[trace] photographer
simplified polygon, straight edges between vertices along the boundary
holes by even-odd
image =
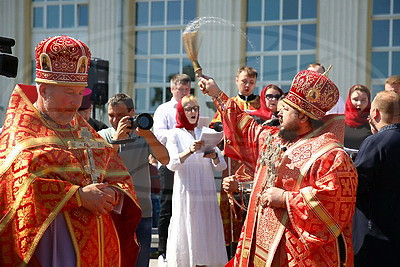
[[[111,127],[98,132],[107,142],[111,143],[118,152],[129,172],[133,180],[140,206],[142,210],[142,219],[136,231],[138,240],[141,246],[141,250],[137,262],[137,266],[148,266],[149,262],[151,241],[152,217],[151,188],[151,183],[148,165],[148,157],[150,153],[165,166],[169,161],[169,156],[165,147],[161,144],[150,130],[142,129],[148,127],[132,127],[132,124],[137,124],[138,119],[133,119],[135,114],[132,98],[124,94],[116,94],[108,100],[108,114]]]

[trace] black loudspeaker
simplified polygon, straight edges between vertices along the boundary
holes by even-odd
[[[17,74],[18,64],[18,58],[11,55],[12,53],[12,48],[15,44],[15,40],[10,38],[2,37],[0,37],[0,75],[4,75],[3,76],[15,78]],[[7,53],[5,54],[2,53]]]
[[[88,86],[92,91],[92,95],[93,105],[105,105],[108,100],[108,91],[109,85],[108,81],[109,71],[109,61],[97,58],[93,58],[90,62],[90,66],[88,74]]]

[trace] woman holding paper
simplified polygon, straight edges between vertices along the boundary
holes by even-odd
[[[177,105],[176,128],[169,131],[166,145],[171,159],[167,166],[170,170],[175,171],[172,203],[173,211],[169,227],[166,258],[168,266],[224,266],[227,260],[221,216],[218,205],[213,169],[221,171],[227,167],[226,163],[218,148],[205,152],[200,152],[205,142],[198,140],[203,132],[212,133],[213,129],[205,128],[196,128],[199,117],[199,107],[195,96],[185,96]]]

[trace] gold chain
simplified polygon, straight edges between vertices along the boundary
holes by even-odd
[[[57,129],[63,129],[67,128],[68,129],[73,140],[76,140],[75,137],[74,133],[72,132],[70,123],[68,123],[66,127],[64,127],[61,125],[57,123],[47,114],[46,114],[35,105],[35,107],[43,118],[48,126],[52,129],[63,144],[68,150],[68,144],[65,142],[63,137],[61,137]]]

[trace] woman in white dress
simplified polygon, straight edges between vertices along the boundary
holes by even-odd
[[[168,266],[174,267],[205,266],[223,266],[227,261],[221,216],[218,205],[213,169],[221,171],[227,167],[223,157],[217,148],[209,153],[197,152],[204,144],[199,139],[202,129],[196,127],[199,116],[199,107],[195,96],[185,96],[177,105],[177,127],[169,131],[166,145],[171,159],[167,166],[170,170],[175,171],[172,202],[172,215],[169,226],[166,257]]]

